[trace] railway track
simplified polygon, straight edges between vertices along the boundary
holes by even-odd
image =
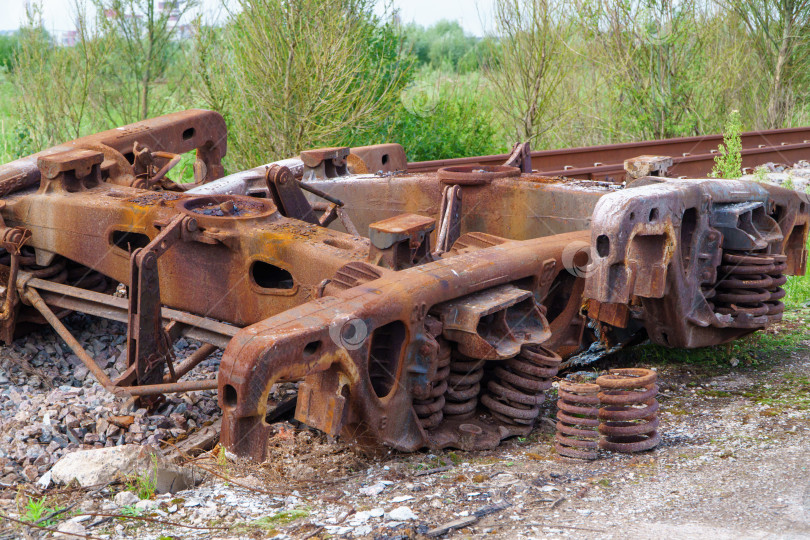
[[[643,155],[670,156],[673,160],[673,165],[669,170],[669,176],[700,177],[706,176],[712,169],[719,144],[723,142],[723,135],[711,135],[553,150],[531,151],[532,168],[544,175],[605,181],[622,182],[625,176],[624,160]],[[741,135],[743,168],[752,168],[768,161],[790,163],[806,158],[810,149],[810,127],[746,132]],[[509,154],[491,155],[408,163],[408,172],[432,172],[444,167],[479,164],[485,166],[501,164],[509,158]]]

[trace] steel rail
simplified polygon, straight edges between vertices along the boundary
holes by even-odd
[[[564,176],[577,178],[602,179],[611,176],[624,177],[623,160],[643,155],[658,155],[674,157],[674,173],[688,175],[697,170],[703,175],[710,171],[718,146],[723,140],[722,134],[703,136],[667,139],[564,149],[531,151],[533,169],[550,176]],[[787,148],[810,148],[810,127],[745,132],[741,136],[743,157],[756,155],[760,160],[772,153],[778,160]],[[511,154],[489,155],[408,163],[408,172],[431,172],[443,167],[476,164],[487,166],[502,164]],[[689,167],[678,166],[683,163],[690,163]]]

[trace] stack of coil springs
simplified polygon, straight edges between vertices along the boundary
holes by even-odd
[[[467,357],[453,350],[449,368],[443,413],[446,418],[463,419],[470,418],[475,415],[480,389],[480,382],[483,377],[485,361]]]
[[[557,354],[539,345],[525,345],[517,356],[498,363],[493,372],[495,377],[487,383],[487,392],[481,398],[482,404],[488,408],[494,418],[508,425],[531,429],[540,413],[540,406],[545,402],[545,393],[552,385],[552,379],[557,375],[561,359]]]
[[[658,390],[656,383],[657,375],[653,370],[638,368],[610,369],[609,374],[598,377],[596,381],[601,390],[598,396],[602,406],[599,410],[599,432],[603,437],[598,444],[601,449],[619,452],[638,452],[651,449],[658,445],[661,439],[658,431],[659,421],[656,415],[659,407],[656,397]]]
[[[780,315],[784,310],[784,305],[780,300],[786,295],[783,286],[787,279],[783,273],[787,267],[785,255],[774,254],[770,255],[761,252],[723,251],[722,262],[718,269],[718,279],[712,300],[716,312],[723,315],[733,315],[746,314],[754,317]]]
[[[438,347],[437,358],[438,361],[436,375],[432,382],[430,394],[428,398],[421,400],[414,399],[414,408],[422,426],[425,430],[437,427],[442,421],[444,416],[443,409],[445,405],[445,399],[444,395],[448,387],[448,375],[450,374],[451,352],[451,347],[448,341],[440,337],[437,337]]]
[[[600,389],[599,385],[591,383],[580,383],[564,380],[559,383],[559,391],[555,444],[556,451],[561,455],[574,458],[591,460],[598,458],[598,446],[599,434],[597,430],[600,422],[598,418],[600,401],[598,396]]]

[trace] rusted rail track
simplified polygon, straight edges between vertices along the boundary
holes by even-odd
[[[625,179],[624,161],[642,155],[670,156],[673,160],[673,165],[669,170],[670,176],[704,177],[711,171],[719,144],[723,142],[723,135],[700,136],[552,150],[540,150],[530,152],[532,169],[544,175],[593,180],[621,181]],[[745,132],[741,135],[743,166],[750,168],[765,162],[790,163],[807,158],[810,147],[810,127]],[[407,163],[407,171],[416,173],[436,171],[440,168],[478,164],[485,166],[500,165],[509,158],[509,154],[490,155]]]

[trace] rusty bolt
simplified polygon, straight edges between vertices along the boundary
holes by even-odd
[[[192,232],[194,232],[198,230],[198,224],[196,219],[192,218],[188,218],[186,221],[186,227],[187,231]]]

